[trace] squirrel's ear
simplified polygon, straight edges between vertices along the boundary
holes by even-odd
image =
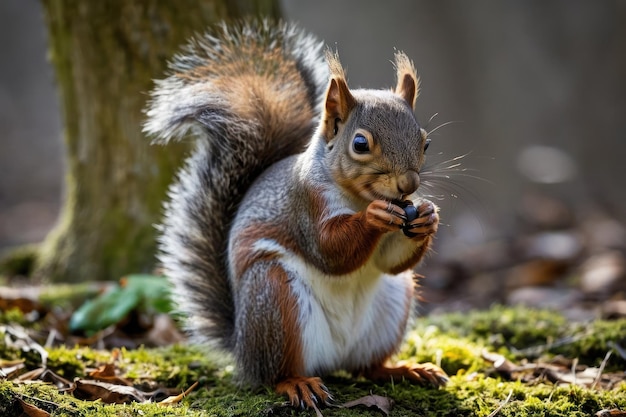
[[[395,57],[395,65],[397,72],[397,85],[395,91],[395,93],[399,95],[413,108],[414,108],[416,100],[419,94],[419,78],[412,62],[403,52],[396,52]]]
[[[330,83],[326,93],[323,119],[324,127],[324,134],[327,141],[331,140],[336,134],[338,129],[337,122],[345,122],[350,112],[356,104],[356,101],[352,95],[348,87],[343,69],[338,59],[337,55],[327,51],[327,58],[331,75]]]

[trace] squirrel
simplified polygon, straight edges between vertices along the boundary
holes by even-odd
[[[222,26],[190,41],[181,54],[174,56],[165,79],[157,80],[146,109],[144,129],[158,144],[195,135],[195,147],[170,189],[159,239],[159,259],[174,288],[173,295],[195,340],[232,353],[238,381],[252,387],[266,385],[287,396],[292,405],[312,408],[333,400],[320,376],[341,369],[376,380],[403,379],[440,386],[446,383],[446,374],[433,364],[390,364],[389,359],[399,348],[414,310],[416,286],[413,268],[428,251],[439,223],[438,207],[417,195],[424,155],[430,141],[413,113],[420,83],[413,64],[403,52],[395,52],[397,86],[392,90],[350,89],[337,53],[324,48],[324,44],[292,23],[261,21],[248,21]]]

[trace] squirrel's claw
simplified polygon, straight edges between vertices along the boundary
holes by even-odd
[[[429,201],[425,201],[416,210],[416,216],[410,219],[408,223],[404,225],[402,229],[405,235],[410,238],[421,237],[425,237],[434,234],[438,230],[439,217],[436,206]]]
[[[442,369],[431,363],[418,364],[405,362],[400,362],[393,366],[383,365],[370,370],[366,373],[366,377],[373,380],[389,381],[389,379],[396,381],[400,381],[404,379],[420,384],[428,384],[434,387],[440,387],[445,385],[449,380],[447,375]]]
[[[407,379],[417,382],[426,382],[435,387],[439,387],[445,385],[449,379],[446,373],[438,367],[430,363],[426,363],[424,364],[418,364],[407,367]]]
[[[392,202],[383,200],[373,200],[368,206],[365,213],[366,215],[366,222],[371,226],[379,230],[386,232],[399,230],[405,223],[407,219],[404,210]]]
[[[292,406],[303,408],[316,408],[318,404],[330,405],[330,401],[333,399],[327,387],[323,384],[321,379],[317,377],[291,377],[281,381],[276,385],[275,390],[278,394],[286,395]]]

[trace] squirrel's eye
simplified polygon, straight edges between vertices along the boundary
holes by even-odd
[[[420,128],[420,135],[421,137],[424,141],[424,146],[423,151],[425,152],[428,148],[430,144],[431,140],[431,139],[428,138],[428,134],[426,130],[422,128]]]
[[[353,142],[353,150],[357,153],[366,153],[370,151],[368,140],[362,135],[358,134],[354,137]]]

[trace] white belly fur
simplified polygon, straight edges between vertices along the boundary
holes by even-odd
[[[321,374],[339,369],[353,370],[372,365],[372,361],[388,352],[395,350],[405,331],[406,310],[413,293],[412,273],[409,271],[395,276],[382,273],[370,263],[350,274],[342,276],[329,276],[308,265],[300,258],[292,254],[287,254],[280,260],[284,268],[302,278],[291,282],[300,310],[300,326],[302,330],[303,357],[306,375]]]

